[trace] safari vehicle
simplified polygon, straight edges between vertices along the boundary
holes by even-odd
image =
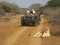
[[[26,25],[30,25],[34,26],[35,25],[39,25],[40,19],[41,18],[37,15],[23,15],[25,16],[21,16],[21,24],[22,26]]]

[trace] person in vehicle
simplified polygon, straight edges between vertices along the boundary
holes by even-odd
[[[27,16],[28,15],[30,14],[30,10],[28,8],[26,11]]]
[[[33,14],[35,15],[36,13],[34,9],[32,9]]]
[[[27,15],[35,15],[36,14],[35,10],[30,8],[31,9],[27,9],[26,12]]]

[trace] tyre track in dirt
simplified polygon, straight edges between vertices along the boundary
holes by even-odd
[[[43,30],[44,27],[44,23],[41,22],[40,25],[36,26],[36,27],[26,26],[25,28],[24,26],[20,26],[20,28],[17,26],[19,23],[16,22],[18,19],[12,20],[12,22],[11,22],[14,26],[11,27],[14,27],[13,29],[13,32],[12,33],[10,33],[9,37],[6,37],[6,39],[2,42],[3,44],[0,45],[41,45],[42,42],[41,38],[35,38],[33,35],[35,35],[37,32],[40,32],[41,30]],[[15,31],[14,31],[14,28],[15,28]],[[12,23],[13,21],[14,23]],[[16,28],[15,28],[16,25]],[[12,29],[11,30],[12,31]],[[16,21],[15,20],[16,20]],[[15,21],[15,22],[14,21]]]
[[[40,25],[39,25],[35,27],[29,27],[29,29],[24,32],[16,41],[13,45],[38,45],[36,44],[41,45],[41,41],[42,43],[41,38],[35,38],[34,35],[38,32],[40,32]]]
[[[4,23],[0,25],[1,26],[0,28],[2,29],[0,29],[0,45],[2,45],[2,43],[9,37],[13,34],[14,32],[19,31],[17,30],[18,28],[23,29],[24,27],[18,25],[21,23],[19,22],[20,19],[17,19],[20,18],[20,16],[17,16],[13,18],[10,22],[7,23]],[[3,27],[2,26],[3,26]],[[1,27],[2,27],[2,28]]]
[[[19,30],[15,32],[10,36],[6,39],[2,45],[11,45],[17,40],[15,39],[19,39],[18,38],[22,33],[28,29],[29,28],[24,27],[24,28],[21,29],[21,28],[16,29]]]
[[[30,28],[26,30],[16,41],[13,45],[29,45],[30,41],[30,38],[34,36],[32,35],[36,32],[33,31],[36,31],[37,27],[28,27]],[[34,32],[34,33],[33,34],[33,32]]]
[[[10,29],[9,30],[7,29],[4,30],[6,31],[0,32],[0,45],[2,45],[3,42],[15,32],[19,31],[19,29],[18,31],[16,27],[15,29],[14,28]],[[24,28],[20,27],[20,30]]]
[[[39,26],[33,27],[31,27],[22,34],[16,41],[13,45],[38,45],[36,44],[40,45],[41,43],[41,38],[34,38],[33,35],[38,32],[40,32],[41,28],[40,30],[40,24]]]

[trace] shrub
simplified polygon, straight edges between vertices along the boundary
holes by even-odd
[[[49,20],[50,23],[52,23],[52,22],[56,24],[59,24],[60,22],[60,8],[55,9],[49,8],[45,10],[44,11],[44,12]]]
[[[3,20],[5,20],[7,22],[11,19],[7,17]]]
[[[4,11],[3,9],[0,9],[0,16],[3,16],[5,12]]]

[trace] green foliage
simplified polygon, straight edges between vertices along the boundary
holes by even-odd
[[[9,13],[11,12],[17,14],[21,12],[19,11],[20,9],[17,5],[8,3],[9,2],[0,2],[0,10],[1,8],[0,12],[1,10],[0,14],[1,12],[4,13],[2,12]]]
[[[60,7],[60,0],[51,0],[47,2],[47,5],[50,7]]]
[[[2,9],[6,12],[10,12],[11,10],[11,8],[5,5],[6,6],[2,6]]]
[[[10,12],[11,8],[10,10],[9,3],[4,2],[0,2],[0,8],[1,8],[6,12]]]
[[[3,9],[0,9],[0,16],[4,15],[4,13],[5,13]]]

